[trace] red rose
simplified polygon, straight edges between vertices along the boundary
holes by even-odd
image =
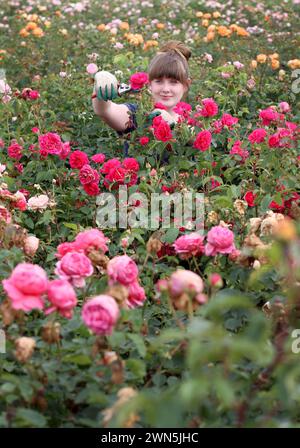
[[[157,140],[165,142],[170,140],[173,138],[172,134],[171,129],[168,123],[161,119],[161,121],[159,125],[154,127],[154,135]],[[153,122],[155,120],[154,118]],[[160,117],[155,117],[158,118]]]
[[[244,195],[244,199],[247,203],[249,207],[251,207],[255,206],[255,203],[254,202],[257,195],[252,192],[253,191],[249,191]]]
[[[71,168],[76,169],[80,169],[85,165],[89,163],[89,160],[87,154],[82,151],[78,150],[77,150],[72,153],[71,153],[69,161],[70,163]]]
[[[139,139],[139,143],[143,146],[147,145],[148,144],[150,139],[148,137],[144,136]]]
[[[93,196],[97,196],[100,192],[100,190],[98,184],[94,182],[90,182],[92,183],[84,184],[83,186],[84,190],[88,195]]]
[[[205,130],[203,131],[202,131],[197,134],[196,139],[193,146],[194,148],[198,149],[203,152],[208,150],[210,146],[212,138],[211,134],[209,131]]]

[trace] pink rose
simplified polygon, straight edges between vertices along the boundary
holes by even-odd
[[[280,112],[285,113],[289,112],[290,110],[290,105],[286,102],[280,102],[279,104]]]
[[[44,304],[43,302],[42,295],[46,292],[48,283],[47,274],[42,268],[37,265],[26,263],[20,263],[12,272],[10,277],[7,279],[2,281],[3,287],[8,296],[12,302],[12,307],[17,310],[30,311],[35,308],[42,309]]]
[[[82,151],[78,150],[72,152],[69,159],[69,162],[72,169],[80,169],[85,165],[89,163],[89,160],[87,154]]]
[[[211,286],[217,288],[221,288],[223,285],[223,281],[221,275],[217,273],[213,273],[209,275],[209,279],[208,279]]]
[[[219,253],[224,254],[229,254],[235,249],[234,240],[234,235],[232,231],[225,227],[219,226],[215,226],[207,233],[207,243],[205,247],[205,255],[209,256],[213,256]]]
[[[99,295],[89,300],[84,304],[82,312],[82,318],[85,324],[90,330],[96,334],[109,335],[111,334],[114,327],[115,326],[120,314],[118,306],[114,298],[108,295]]]
[[[93,75],[98,72],[98,66],[96,64],[92,63],[91,63],[87,65],[86,70],[88,74]]]
[[[31,197],[28,201],[27,205],[29,209],[34,211],[37,210],[44,210],[48,207],[49,203],[49,198],[47,195],[41,194],[43,195],[39,195]]]
[[[196,137],[196,139],[193,145],[194,148],[198,149],[203,152],[208,150],[211,144],[212,137],[210,131],[206,130],[199,132]]]
[[[217,115],[218,111],[218,106],[215,101],[211,98],[207,98],[202,100],[202,103],[204,107],[200,110],[200,115],[204,117],[211,117]]]
[[[204,244],[203,246],[204,237],[195,232],[189,234],[181,236],[174,242],[173,246],[177,254],[179,254],[182,259],[186,259],[204,253]]]
[[[7,224],[11,223],[11,215],[9,211],[3,206],[0,206],[0,222],[1,220],[3,221]]]
[[[202,293],[204,286],[203,281],[200,276],[195,273],[191,271],[179,269],[173,273],[170,278],[169,283],[169,288],[170,292],[173,297],[177,297],[184,293],[189,293],[194,295]]]
[[[103,232],[97,229],[92,229],[81,232],[76,236],[75,241],[75,245],[78,250],[82,250],[87,253],[89,250],[94,249],[99,250],[104,253],[108,251],[108,248],[106,244],[109,240],[104,236]]]
[[[79,175],[79,179],[81,184],[83,185],[91,183],[98,183],[99,181],[99,175],[97,171],[98,170],[93,169],[89,164],[85,164],[80,170]]]
[[[63,142],[61,153],[60,151],[59,157],[61,160],[65,160],[68,156],[71,151],[70,142],[65,142],[64,144]]]
[[[249,133],[248,139],[252,144],[256,143],[260,143],[264,142],[265,139],[267,134],[266,130],[262,128],[257,128],[259,129],[255,129],[250,135]]]
[[[109,283],[111,284],[115,282],[118,282],[126,286],[136,281],[138,276],[138,268],[136,264],[130,257],[126,255],[117,256],[112,259],[108,262],[107,268],[107,272],[109,279]]]
[[[94,163],[98,163],[100,164],[104,163],[106,157],[105,154],[101,153],[98,153],[91,157],[91,159]]]
[[[89,258],[85,254],[78,252],[69,252],[63,256],[61,260],[57,262],[55,272],[61,279],[65,279],[71,283],[76,287],[85,287],[85,277],[90,277],[93,273],[93,267],[91,262]]]
[[[136,281],[134,281],[134,282],[130,284],[128,288],[129,294],[128,298],[126,302],[129,308],[134,308],[140,306],[142,306],[144,302],[146,299],[145,291],[143,287]]]
[[[47,310],[46,310],[45,314],[49,314],[56,310],[64,317],[68,318],[68,319],[72,318],[73,312],[73,308],[77,305],[77,300],[75,292],[73,288],[67,280],[61,279],[57,279],[49,282],[47,291],[49,300],[53,306]]]
[[[61,153],[63,146],[63,142],[62,142],[60,137],[58,134],[49,132],[50,133],[40,135],[38,139],[39,143],[40,150],[44,153],[54,154],[57,155]]]
[[[148,74],[144,72],[137,72],[131,76],[129,81],[132,89],[134,90],[138,90],[142,88],[145,85],[149,83],[149,81]]]
[[[73,242],[63,242],[65,243],[61,243],[57,248],[57,250],[56,257],[60,259],[66,254],[69,252],[76,252],[77,248],[76,244]]]

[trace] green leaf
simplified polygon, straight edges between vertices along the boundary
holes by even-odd
[[[127,337],[132,341],[133,341],[141,357],[144,358],[146,354],[146,347],[144,341],[144,340],[141,335],[135,334],[128,334]]]
[[[92,365],[92,361],[90,357],[86,355],[82,354],[76,355],[76,354],[74,355],[68,355],[64,356],[63,361],[66,362],[72,363],[82,366]]]
[[[34,427],[36,428],[45,427],[47,424],[46,418],[40,413],[34,410],[23,408],[19,408],[17,411],[16,416],[17,421],[18,419],[18,426],[23,427]]]
[[[179,232],[179,229],[177,228],[169,228],[166,233],[162,238],[162,241],[170,244],[174,242],[178,236]]]

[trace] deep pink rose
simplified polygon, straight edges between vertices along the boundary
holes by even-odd
[[[204,253],[204,244],[203,246],[204,237],[195,232],[189,234],[181,236],[174,242],[173,246],[177,254],[179,254],[181,259],[186,259]]]
[[[39,143],[39,147],[40,149],[43,153],[59,155],[61,152],[63,148],[63,143],[59,135],[55,133],[49,132],[50,133],[40,135],[38,139]]]
[[[100,164],[104,163],[106,157],[105,154],[101,153],[98,153],[91,157],[91,159],[94,163],[98,163]]]
[[[85,277],[90,277],[93,273],[93,267],[91,262],[89,258],[85,254],[78,252],[69,252],[63,256],[61,260],[57,262],[55,272],[61,279],[65,279],[71,283],[76,287],[85,287]]]
[[[125,169],[122,167],[117,167],[119,168],[115,168],[111,169],[105,178],[105,179],[111,183],[118,182],[116,183],[122,184],[124,183],[126,175],[127,174]]]
[[[84,185],[91,183],[98,183],[99,181],[99,173],[88,164],[85,164],[80,170],[79,175],[79,179],[81,184]]]
[[[111,170],[116,168],[121,167],[121,162],[117,159],[113,158],[115,159],[111,159],[106,162],[105,162],[100,170],[100,172],[104,174],[108,174]]]
[[[99,295],[89,300],[84,304],[82,312],[82,318],[85,324],[93,333],[97,334],[106,335],[110,335],[119,317],[120,312],[117,304],[114,298],[108,295]]]
[[[124,285],[129,285],[137,280],[138,274],[138,268],[136,264],[130,257],[126,255],[117,256],[112,259],[108,262],[107,268],[107,272],[109,279],[110,284],[113,284],[114,282],[118,282]]]
[[[35,100],[39,98],[40,96],[39,92],[36,90],[32,90],[28,93],[30,94],[28,95],[30,100]]]
[[[143,86],[149,83],[149,81],[148,74],[144,72],[138,72],[130,76],[130,78],[129,81],[132,89],[134,90],[138,90],[142,88],[143,88]]]
[[[139,171],[139,165],[138,161],[134,158],[128,158],[124,159],[124,160],[122,164],[124,169],[125,168],[128,171],[132,171],[136,172]]]
[[[262,120],[263,125],[267,125],[267,126],[273,122],[277,122],[275,121],[279,120],[280,116],[273,108],[269,107],[266,109],[260,111],[259,116]]]
[[[75,243],[77,250],[81,250],[87,252],[92,249],[99,250],[104,253],[108,251],[108,248],[106,244],[109,239],[104,236],[103,232],[97,229],[91,229],[79,233],[75,239]]]
[[[223,126],[227,126],[230,130],[237,122],[238,124],[239,119],[234,117],[230,114],[224,113],[221,118],[221,122]]]
[[[211,144],[212,137],[210,131],[206,130],[205,130],[198,133],[194,142],[193,147],[203,152],[208,150]]]
[[[204,117],[211,117],[217,115],[218,111],[218,106],[216,102],[211,98],[207,98],[202,100],[203,107],[200,111],[200,115]]]
[[[20,160],[23,154],[22,153],[23,147],[20,145],[14,140],[13,140],[11,145],[9,146],[7,150],[8,154],[9,157],[16,160]]]
[[[264,142],[265,139],[267,134],[266,130],[262,128],[257,128],[259,129],[255,129],[248,137],[248,139],[252,144],[256,143],[260,143]]]
[[[77,300],[75,292],[71,284],[67,281],[63,279],[57,279],[49,282],[47,291],[49,300],[53,306],[47,310],[45,314],[49,314],[56,310],[64,317],[68,318],[68,319],[72,318],[73,312],[73,308],[77,305]]]
[[[61,153],[60,152],[59,157],[61,160],[65,160],[68,156],[71,151],[70,142],[65,142],[64,144],[63,142]]]
[[[77,151],[72,152],[70,156],[69,161],[71,168],[76,169],[80,169],[85,165],[89,163],[89,160],[87,154],[84,152],[79,150],[75,150]]]
[[[229,254],[235,249],[234,240],[234,235],[232,231],[225,227],[219,226],[215,226],[207,233],[207,243],[205,246],[205,255],[209,256],[213,256],[219,253],[222,254]]]
[[[100,189],[99,188],[98,183],[92,182],[91,183],[83,185],[83,188],[86,193],[91,196],[96,196],[100,193]]]
[[[170,292],[173,297],[177,297],[184,293],[197,294],[202,293],[204,286],[203,281],[200,276],[193,272],[188,270],[179,269],[173,273],[170,278],[169,283],[169,288]]]
[[[46,292],[48,284],[47,274],[40,266],[29,263],[20,263],[12,272],[10,277],[7,279],[2,281],[3,287],[8,296],[12,302],[12,307],[17,310],[30,311],[35,308],[42,309],[44,305],[42,295]]]

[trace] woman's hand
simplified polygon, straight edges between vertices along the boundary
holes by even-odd
[[[100,71],[95,74],[95,92],[98,100],[102,100],[104,101],[111,100],[115,99],[118,95],[118,82],[115,76],[109,72],[105,71]]]

